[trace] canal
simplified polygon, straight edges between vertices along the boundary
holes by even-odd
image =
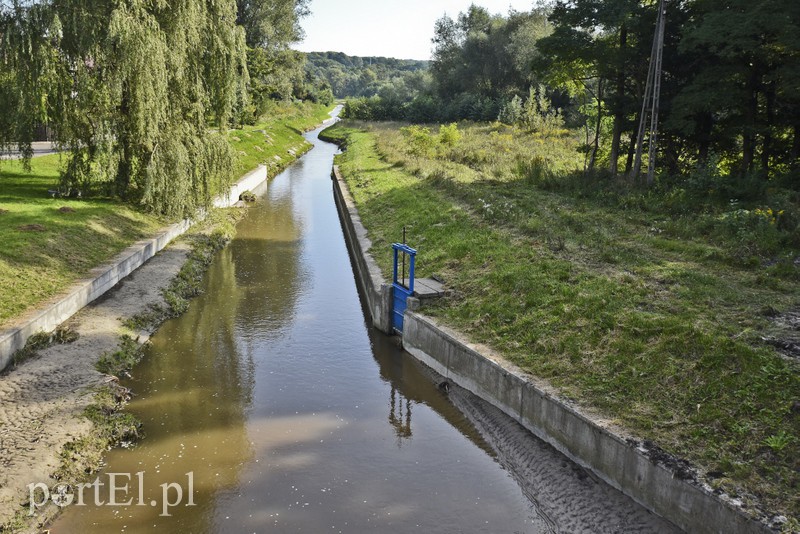
[[[146,439],[134,447],[108,453],[99,507],[92,488],[85,490],[84,506],[71,505],[50,529],[54,533],[381,532],[445,532],[527,533],[548,532],[671,532],[672,528],[600,482],[464,391],[443,391],[429,372],[366,322],[333,199],[330,172],[336,146],[318,140],[318,130],[305,135],[315,148],[267,185],[238,226],[235,240],[217,255],[204,282],[204,291],[181,318],[166,322],[153,338],[144,360],[126,383],[137,395],[128,409],[143,421]]]

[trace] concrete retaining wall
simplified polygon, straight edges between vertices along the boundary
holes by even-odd
[[[340,174],[338,166],[333,166],[332,177],[334,197],[351,259],[356,275],[356,280],[365,297],[372,321],[375,327],[387,334],[392,334],[391,318],[392,304],[391,286],[385,283],[378,265],[367,251],[371,248],[371,243],[363,226],[350,193]]]
[[[577,463],[597,474],[601,478],[655,513],[667,519],[688,532],[730,534],[771,532],[767,527],[746,517],[741,511],[726,503],[708,491],[674,476],[670,470],[651,461],[643,451],[581,414],[577,410],[528,381],[520,370],[506,362],[498,363],[477,352],[455,333],[416,313],[407,312],[404,319],[403,348],[439,373],[499,408]]]
[[[674,476],[673,472],[649,459],[645,450],[640,449],[529,381],[522,371],[507,362],[493,360],[474,349],[456,333],[415,312],[409,309],[404,316],[403,348],[442,375],[494,405],[519,422],[531,432],[645,507],[690,533],[744,534],[773,532],[764,525],[747,517],[742,511],[706,490]],[[391,333],[391,289],[385,282],[373,258],[366,252],[371,244],[337,166],[333,169],[334,195],[358,282],[366,298],[373,322],[384,332]]]
[[[185,220],[170,226],[153,238],[140,241],[120,253],[111,263],[95,269],[91,272],[90,277],[77,283],[69,290],[67,295],[57,299],[40,310],[24,316],[13,326],[0,332],[0,372],[11,363],[14,353],[23,348],[30,336],[39,332],[50,332],[82,308],[102,295],[168,245],[172,240],[186,232],[194,222],[190,220]],[[230,207],[238,202],[239,194],[246,190],[253,190],[267,179],[267,168],[260,166],[232,186],[230,192],[217,198],[213,205],[217,207]]]
[[[228,207],[232,206],[238,202],[240,194],[248,190],[252,192],[261,184],[267,180],[267,168],[261,164],[259,167],[242,177],[237,183],[233,185],[228,193],[217,198],[214,203],[214,207]]]

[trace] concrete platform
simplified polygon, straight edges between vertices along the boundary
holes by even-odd
[[[414,296],[422,300],[443,297],[446,291],[444,285],[438,281],[431,278],[424,278],[420,279],[415,279],[414,286]]]

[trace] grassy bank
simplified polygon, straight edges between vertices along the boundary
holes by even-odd
[[[403,226],[408,228],[408,243],[418,248],[418,276],[440,275],[453,295],[425,311],[495,349],[533,375],[549,380],[563,395],[597,411],[642,439],[648,439],[699,466],[711,484],[741,498],[749,508],[760,505],[770,512],[787,515],[795,529],[800,525],[800,380],[797,362],[763,340],[779,341],[795,335],[779,319],[800,304],[800,268],[792,262],[800,253],[790,218],[797,213],[796,198],[784,191],[752,200],[773,205],[721,202],[711,194],[695,198],[689,185],[648,191],[580,176],[571,135],[563,131],[546,138],[495,125],[462,126],[460,139],[449,143],[415,143],[414,132],[401,133],[399,126],[342,124],[326,131],[325,136],[346,143],[347,151],[338,160],[373,244],[373,254],[388,277],[390,273],[390,244],[401,239]]]
[[[3,237],[3,244],[0,248],[0,327],[8,326],[12,319],[29,309],[63,291],[93,268],[108,260],[131,244],[157,231],[165,222],[159,218],[136,211],[133,207],[106,199],[71,199],[51,198],[47,190],[56,188],[62,160],[57,154],[31,160],[31,173],[26,172],[18,161],[0,161],[0,233]]]
[[[240,156],[236,175],[241,175],[254,169],[260,164],[267,165],[269,175],[273,177],[311,147],[301,136],[302,133],[316,127],[329,117],[331,108],[305,102],[286,105],[275,104],[263,121],[258,124],[229,132],[228,136],[231,144]]]
[[[136,207],[110,199],[71,199],[51,198],[47,191],[57,186],[60,169],[65,162],[58,154],[32,159],[30,172],[25,171],[17,161],[0,161],[0,233],[3,237],[3,244],[0,248],[0,328],[8,327],[20,315],[62,292],[94,268],[108,261],[134,242],[151,235],[170,221],[137,211]],[[269,162],[272,176],[309,148],[300,134],[328,117],[329,108],[307,104],[275,105],[268,120],[259,125],[230,133],[230,140],[240,157],[237,176],[253,169],[260,163]]]

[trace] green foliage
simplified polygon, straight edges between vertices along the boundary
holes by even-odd
[[[448,125],[440,125],[438,139],[439,143],[446,148],[454,148],[462,138],[462,133],[458,130],[458,126],[455,122]]]
[[[491,14],[484,8],[473,4],[466,12],[460,13],[455,20],[446,15],[437,21],[434,30],[434,50],[431,70],[438,95],[445,101],[465,93],[492,99],[503,99],[510,98],[535,80],[530,63],[539,54],[536,42],[551,31],[546,10],[537,8],[530,12],[512,12],[506,17]]]
[[[121,337],[118,349],[112,353],[102,355],[95,365],[96,369],[100,372],[109,375],[118,376],[129,371],[140,361],[143,354],[142,348],[136,340],[127,335]]]
[[[523,107],[522,125],[532,131],[548,135],[564,128],[564,123],[559,110],[552,108],[552,104],[546,95],[546,90],[544,85],[539,85],[536,89],[530,88],[528,98]]]
[[[307,54],[306,70],[311,79],[324,80],[337,98],[345,98],[372,97],[380,94],[384,98],[397,102],[407,100],[425,89],[430,83],[427,73],[428,61],[393,59],[395,58],[349,56],[340,52],[312,52]]]
[[[249,91],[251,98],[249,105],[242,109],[241,122],[248,124],[253,124],[263,117],[269,111],[269,107],[274,100],[286,101],[291,99],[303,83],[303,75],[304,57],[302,53],[291,50],[271,50],[263,48],[253,48],[247,50],[247,66],[249,77]]]
[[[16,352],[12,357],[12,365],[3,372],[8,372],[16,368],[28,360],[37,357],[39,351],[55,344],[67,344],[78,340],[79,334],[71,328],[62,325],[56,328],[52,333],[44,332],[39,332],[32,335],[28,338],[24,347]]]
[[[438,135],[433,135],[430,128],[414,125],[401,128],[400,132],[404,139],[406,151],[418,159],[421,158],[433,157],[440,153],[444,153],[450,151],[459,144],[462,138],[462,133],[460,132],[456,123],[452,123],[448,125],[440,125]]]
[[[0,131],[0,144],[17,143],[28,151],[36,125],[47,123],[71,156],[62,176],[63,183],[87,193],[112,193],[136,201],[152,212],[173,216],[187,216],[208,203],[213,194],[229,182],[235,158],[220,135],[209,130],[208,121],[226,128],[236,109],[248,107],[245,32],[235,25],[236,3],[231,0],[198,5],[188,0],[166,4],[140,0],[91,2],[88,6],[83,0],[61,2],[19,3],[0,7],[0,51],[12,80],[6,82],[26,96],[1,102],[2,114],[11,118],[15,131]]]
[[[309,5],[309,0],[237,0],[237,24],[245,29],[247,45],[252,48],[270,51],[284,50],[291,44],[303,39],[303,31],[300,25],[300,19],[310,14]]]
[[[514,95],[514,97],[507,103],[503,107],[498,117],[499,121],[509,125],[516,125],[520,124],[523,118],[523,99],[518,95]]]
[[[270,102],[277,100],[289,100],[293,98],[307,99],[312,98],[314,102],[324,101],[329,103],[325,96],[320,97],[316,92],[312,95],[306,90],[304,76],[305,54],[289,49],[290,45],[301,40],[304,35],[299,21],[309,14],[308,0],[237,0],[237,23],[244,28],[247,46],[247,70],[251,102],[244,101],[239,104],[240,122],[253,125],[267,113]]]
[[[106,451],[123,443],[129,445],[143,438],[142,423],[134,416],[121,410],[130,397],[129,391],[119,385],[110,385],[99,389],[95,395],[93,402],[84,412],[84,417],[93,424],[90,433],[66,444],[59,454],[61,462],[59,467],[53,475],[53,478],[67,484],[77,484],[86,481],[87,477],[99,471],[103,466],[103,459]]]
[[[774,452],[779,453],[783,452],[786,447],[796,441],[796,437],[789,434],[785,431],[781,431],[764,439],[764,444],[771,448]]]
[[[430,157],[436,154],[436,139],[432,136],[429,128],[414,125],[405,127],[400,130],[406,141],[408,153],[413,155],[418,158],[425,157]]]
[[[552,134],[564,129],[564,122],[559,109],[553,109],[550,99],[546,95],[546,87],[540,84],[537,88],[531,87],[528,94],[528,98],[524,101],[517,95],[503,107],[498,117],[499,121],[509,125],[519,126],[532,132],[536,132],[547,135]]]

